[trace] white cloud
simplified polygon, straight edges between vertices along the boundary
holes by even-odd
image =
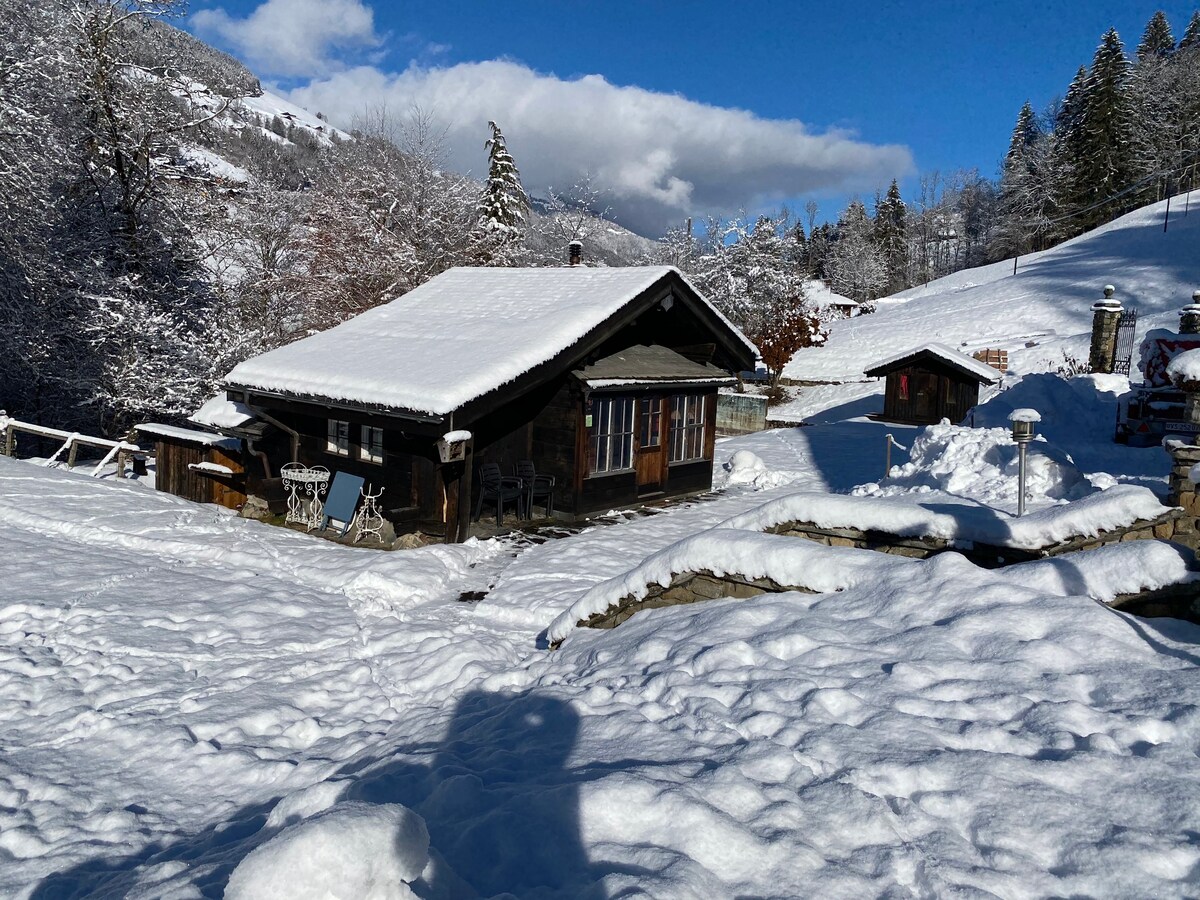
[[[675,95],[613,85],[597,74],[566,81],[510,61],[494,60],[437,68],[412,67],[397,75],[364,66],[335,74],[291,92],[292,99],[311,109],[322,109],[335,123],[346,125],[366,107],[385,104],[398,113],[417,105],[448,128],[452,168],[480,173],[485,166],[484,146],[489,118],[501,124],[528,191],[542,195],[548,186],[566,190],[585,172],[590,172],[593,185],[606,190],[612,216],[625,225],[648,234],[659,233],[689,215],[723,214],[770,205],[786,198],[820,192],[870,190],[912,170],[911,152],[903,146],[868,144],[843,131],[813,132],[797,120],[767,120],[743,110],[710,106]]]
[[[230,48],[262,76],[311,77],[326,74],[341,68],[337,53],[378,47],[383,39],[374,30],[373,11],[358,0],[266,0],[245,18],[233,18],[222,8],[200,10],[191,17],[190,24],[200,37],[214,40]]]

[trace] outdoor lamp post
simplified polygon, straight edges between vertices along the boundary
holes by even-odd
[[[1019,476],[1018,516],[1023,516],[1025,509],[1027,462],[1027,445],[1034,439],[1036,428],[1036,423],[1041,420],[1041,416],[1036,410],[1028,408],[1021,408],[1013,411],[1008,418],[1012,425],[1012,438],[1018,444],[1019,464]]]

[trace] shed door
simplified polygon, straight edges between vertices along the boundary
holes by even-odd
[[[938,411],[939,378],[935,374],[918,370],[912,373],[913,417],[919,421],[937,422],[939,418]]]
[[[639,426],[637,434],[638,441],[635,452],[635,462],[639,497],[665,490],[667,472],[664,433],[667,417],[664,409],[666,397],[642,397],[639,402]]]
[[[962,407],[960,385],[951,376],[941,375],[943,398],[941,416],[948,419],[954,424],[958,424],[965,415],[965,411]]]

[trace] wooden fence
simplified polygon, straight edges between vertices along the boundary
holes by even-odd
[[[82,446],[105,450],[106,454],[89,474],[94,478],[102,474],[104,467],[116,459],[118,477],[124,477],[125,462],[133,453],[143,453],[141,446],[124,441],[115,441],[24,422],[0,414],[0,434],[4,435],[4,455],[11,457],[16,453],[16,434],[23,433],[38,437],[64,441],[58,450],[41,465],[48,467],[59,461],[65,452],[68,468],[74,468],[77,461],[78,448]]]

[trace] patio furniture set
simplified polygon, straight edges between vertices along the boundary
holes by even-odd
[[[518,518],[522,520],[532,519],[534,506],[539,503],[544,506],[547,519],[553,517],[555,480],[553,476],[537,473],[534,462],[525,460],[514,465],[514,475],[504,476],[499,465],[494,463],[483,464],[478,468],[479,484],[473,519],[479,520],[485,502],[495,505],[497,526],[502,526],[504,507],[509,504],[515,505]]]
[[[362,477],[345,472],[332,473],[325,466],[309,466],[292,461],[281,468],[282,481],[287,500],[285,522],[303,525],[307,532],[326,530],[336,522],[339,537],[345,536],[352,527],[356,529],[354,543],[372,535],[381,540],[384,518],[378,502],[383,492],[383,487],[374,493]]]

